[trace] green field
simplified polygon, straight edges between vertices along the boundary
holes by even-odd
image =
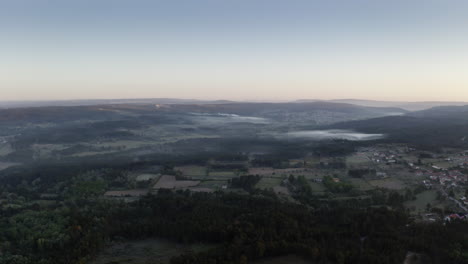
[[[311,181],[310,185],[312,189],[313,193],[322,193],[326,191],[326,188],[322,183],[312,182]]]
[[[413,209],[417,212],[424,212],[428,203],[431,203],[432,206],[434,206],[437,198],[437,191],[433,190],[428,190],[430,191],[425,191],[416,195],[416,200],[407,202],[406,201],[405,206],[408,208]]]
[[[191,251],[198,252],[206,250],[214,246],[213,245],[203,244],[196,244],[188,245],[176,243],[161,239],[149,239],[145,240],[131,241],[120,243],[115,243],[109,246],[93,260],[89,264],[108,264],[112,263],[127,264],[142,264],[146,263],[163,264],[169,264],[171,258]]]
[[[213,172],[209,172],[209,177],[212,178],[231,178],[236,177],[236,174],[234,172],[230,171],[211,171]]]
[[[371,186],[375,187],[379,187],[384,188],[396,190],[401,190],[405,188],[405,184],[401,181],[397,179],[393,178],[385,178],[387,179],[369,180],[368,182]]]
[[[180,167],[175,167],[174,170],[179,171],[181,172],[183,176],[191,177],[204,178],[207,174],[207,168],[203,166],[178,166]]]
[[[347,180],[357,189],[363,191],[365,191],[370,190],[375,188],[369,184],[366,180],[357,178],[351,178]]]
[[[346,164],[348,168],[364,167],[368,167],[372,165],[372,163],[367,156],[366,156],[362,154],[356,154],[346,157]]]
[[[270,178],[264,177],[257,183],[256,188],[263,189],[269,189],[280,185],[282,181],[282,178]]]
[[[226,180],[204,180],[200,182],[200,184],[196,187],[205,188],[210,188],[216,190],[221,189],[223,185],[228,185],[228,181]]]
[[[254,262],[252,263],[257,264],[310,264],[313,262],[307,261],[297,256],[291,255],[287,256],[283,256],[281,257],[269,258],[267,259]]]
[[[155,179],[159,178],[159,175],[153,174],[141,174],[137,176],[135,180],[138,182],[139,181],[146,181]]]

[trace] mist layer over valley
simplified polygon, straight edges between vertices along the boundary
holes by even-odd
[[[384,134],[372,134],[360,133],[350,130],[312,130],[308,131],[301,131],[289,132],[283,135],[283,137],[290,138],[304,139],[317,140],[317,141],[324,140],[331,140],[338,139],[354,141],[360,141],[375,140],[384,138]]]

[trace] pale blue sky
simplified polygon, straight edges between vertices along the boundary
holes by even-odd
[[[263,99],[274,100],[308,98],[326,99],[339,98],[355,98],[401,100],[468,100],[468,1],[394,0],[390,1],[366,0],[279,1],[275,0],[170,0],[164,1],[124,0],[10,0],[0,0],[0,100],[170,97],[216,99]]]

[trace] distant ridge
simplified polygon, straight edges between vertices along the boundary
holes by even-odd
[[[468,106],[438,106],[426,110],[411,112],[405,115],[381,117],[363,120],[351,121],[333,124],[325,128],[328,129],[349,129],[367,133],[379,133],[389,135],[384,141],[395,143],[406,143],[423,147],[460,147],[467,148],[468,142],[464,140],[468,135]]]
[[[295,103],[262,103],[215,101],[211,102],[199,101],[195,103],[172,103],[181,101],[168,100],[150,100],[149,104],[147,100],[138,100],[138,103],[119,103],[115,101],[110,101],[106,104],[92,104],[84,105],[15,107],[0,109],[0,125],[4,122],[58,122],[84,119],[103,120],[117,120],[131,116],[139,115],[178,114],[196,113],[209,114],[229,114],[265,118],[272,120],[300,122],[304,124],[326,124],[344,121],[372,118],[393,115],[402,115],[408,112],[400,108],[368,107],[342,103],[325,102]],[[91,101],[95,103],[101,101]]]
[[[223,100],[205,100],[187,99],[165,98],[150,98],[146,99],[93,99],[71,100],[58,100],[36,101],[0,101],[0,108],[22,108],[33,107],[56,106],[80,106],[103,105],[126,104],[219,104],[232,103],[235,101]]]
[[[461,106],[468,105],[468,102],[451,102],[437,101],[415,102],[391,101],[366,100],[356,99],[336,99],[332,100],[302,99],[289,102],[285,101],[281,102],[274,102],[266,100],[262,101],[249,101],[213,100],[185,99],[169,98],[137,98],[133,99],[91,99],[69,100],[55,100],[33,101],[0,101],[0,108],[6,109],[11,108],[46,107],[47,106],[82,106],[105,105],[132,104],[166,104],[189,105],[206,105],[244,103],[321,103],[333,103],[350,104],[358,106],[385,108],[398,108],[410,111],[419,111],[442,106]]]
[[[468,105],[468,102],[451,102],[437,101],[415,102],[389,101],[367,100],[357,99],[337,99],[333,100],[324,100],[330,102],[342,103],[346,103],[370,107],[395,107],[404,109],[410,111],[417,111],[429,109],[434,107],[443,106],[459,106]],[[294,102],[316,102],[321,100],[307,99],[298,100]]]

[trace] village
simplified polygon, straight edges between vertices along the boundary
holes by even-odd
[[[376,176],[387,177],[387,173],[395,173],[399,168],[406,167],[409,174],[414,179],[427,190],[433,190],[439,193],[442,198],[452,202],[453,212],[447,214],[443,219],[446,221],[450,221],[454,219],[464,220],[468,220],[468,176],[467,172],[468,164],[468,151],[463,151],[450,149],[443,153],[431,153],[427,151],[422,151],[403,145],[381,145],[367,148],[361,148],[358,153],[367,156],[377,170]],[[426,220],[434,221],[434,214],[424,214]]]

